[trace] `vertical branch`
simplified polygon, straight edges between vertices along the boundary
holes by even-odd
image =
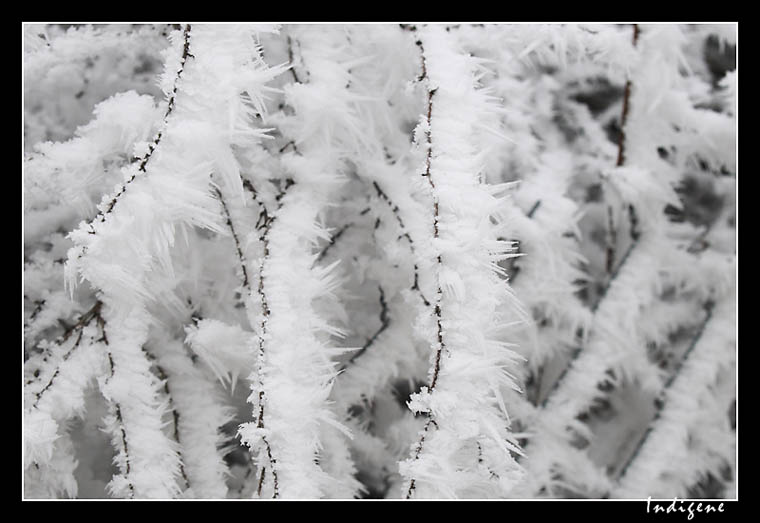
[[[179,423],[180,415],[175,405],[169,386],[169,377],[164,369],[157,361],[155,356],[149,352],[147,348],[143,345],[142,349],[147,358],[153,363],[159,378],[163,383],[163,389],[168,399],[170,409],[172,417],[173,439],[179,446],[177,452],[179,460],[180,473],[185,483],[186,488],[190,488],[190,483],[185,468],[181,448],[181,442],[179,430]]]
[[[618,150],[616,162],[616,167],[621,167],[625,164],[626,126],[630,109],[630,98],[633,85],[630,78],[626,80],[624,91],[622,110],[620,118],[620,133],[618,139]],[[615,262],[615,249],[617,242],[617,234],[613,221],[612,208],[608,205],[608,230],[609,234],[608,245],[606,255],[606,270],[608,274],[612,273]],[[635,208],[629,204],[627,208],[628,212],[630,227],[630,234],[634,244],[638,239],[640,234],[638,230],[638,219]],[[632,45],[636,47],[640,31],[637,23],[633,25],[633,34]]]
[[[608,226],[607,228],[608,232],[606,252],[606,272],[611,275],[614,269],[615,256],[617,241],[617,231],[615,227],[613,212],[612,206],[607,205],[607,220]]]
[[[260,299],[261,309],[261,319],[259,325],[258,348],[258,366],[259,388],[258,397],[259,409],[256,421],[257,429],[265,429],[264,416],[265,393],[262,369],[266,357],[265,342],[267,331],[267,324],[270,314],[265,287],[264,271],[266,262],[269,256],[269,233],[276,216],[265,218],[263,226],[263,232],[259,238],[264,246],[259,268],[259,278],[257,290]],[[279,494],[278,478],[275,466],[276,461],[272,455],[271,446],[264,434],[261,438],[265,445],[268,459],[272,469],[273,483],[274,488],[273,497],[277,498]],[[262,467],[256,493],[260,496],[265,478],[266,468]]]
[[[625,137],[626,139],[625,127],[628,117],[629,112],[630,96],[632,87],[632,83],[630,79],[628,79],[625,84],[620,127],[620,134],[618,140],[618,152],[616,164],[617,168],[623,166],[625,162]],[[633,32],[632,45],[636,47],[638,41],[640,30],[637,24],[633,24]]]
[[[417,40],[425,64],[420,78],[426,81],[426,106],[416,133],[418,144],[426,146],[423,175],[431,192],[433,226],[429,264],[436,280],[432,316],[434,323],[429,386],[412,395],[408,408],[426,415],[427,419],[410,456],[401,465],[406,499],[416,495],[455,496],[461,493],[476,497],[502,496],[513,483],[494,480],[493,471],[501,478],[519,472],[511,452],[520,452],[509,429],[508,414],[500,387],[516,387],[515,381],[502,369],[511,367],[516,355],[502,342],[500,330],[513,310],[508,286],[494,270],[503,248],[497,239],[499,226],[494,213],[500,202],[484,186],[479,173],[483,144],[479,131],[493,113],[493,107],[473,74],[477,65],[439,26],[427,26],[423,43]],[[478,441],[484,444],[483,455],[489,462],[484,467],[475,460],[474,452]],[[452,364],[444,382],[443,353]],[[435,129],[435,162],[440,164],[440,173],[433,164],[433,133]],[[462,436],[461,427],[467,425],[468,436]],[[461,463],[460,456],[467,456],[468,464]],[[454,369],[469,369],[465,373]]]
[[[250,289],[246,265],[238,235],[234,226],[232,220],[229,210],[221,192],[218,187],[214,187],[214,191],[221,204],[226,220],[226,224],[230,230],[234,241],[237,254],[240,265],[243,278],[243,285],[250,293]]]
[[[290,67],[289,69],[296,83],[301,83],[301,82],[295,70],[294,56],[293,49],[293,44],[291,36],[287,35],[287,42],[288,58]]]
[[[269,215],[264,205],[258,198],[258,193],[249,180],[243,180],[243,187],[250,191],[254,199],[261,206],[256,226],[259,234],[259,240],[262,245],[263,252],[259,266],[257,293],[261,304],[258,340],[258,403],[259,407],[256,419],[256,428],[265,429],[264,413],[265,392],[261,367],[266,356],[265,345],[268,318],[270,313],[265,289],[264,276],[265,263],[269,256],[269,232],[277,215]],[[243,285],[249,296],[253,295],[246,267],[246,263],[238,236],[228,207],[220,190],[215,189],[218,198],[235,243],[237,256],[242,269]],[[265,446],[269,465],[272,469],[274,488],[273,498],[279,497],[279,478],[275,467],[276,461],[266,436],[262,435],[261,439]],[[259,497],[262,490],[266,471],[266,467],[262,465],[257,490]],[[277,196],[278,203],[293,181],[289,181],[284,190]]]
[[[421,40],[416,40],[416,45],[420,48],[421,64],[422,71],[417,81],[421,82],[427,79],[426,86],[427,97],[426,110],[426,124],[425,135],[426,143],[425,172],[421,175],[428,180],[433,204],[432,208],[433,222],[433,239],[439,239],[439,205],[435,182],[431,174],[432,152],[432,123],[433,99],[437,89],[431,87],[427,72],[427,63],[424,46]],[[442,290],[440,284],[440,280],[438,276],[437,281],[436,295],[434,301],[434,313],[436,321],[436,333],[437,345],[435,349],[433,372],[428,391],[433,392],[437,384],[441,361],[441,355],[444,348],[441,307]],[[433,417],[429,417],[425,424],[414,454],[414,460],[419,459],[430,426],[433,421]],[[406,494],[406,499],[410,499],[416,487],[416,479],[412,476]],[[440,252],[436,257],[437,269],[439,274],[442,263],[442,258]]]
[[[123,419],[121,406],[119,402],[112,400],[108,402],[113,410],[121,437],[121,444],[124,455],[124,467],[123,472],[130,493],[130,497],[134,497],[135,493],[135,488],[133,483],[129,478],[131,471],[131,460],[125,425]],[[104,343],[109,364],[109,369],[110,373],[107,381],[110,381],[114,378],[115,372],[115,366],[112,353],[109,346],[109,342],[106,333],[106,322],[99,312],[97,314],[97,323],[101,330],[102,336],[100,340]]]
[[[427,93],[427,120],[426,139],[427,143],[426,170],[424,174],[430,186],[433,203],[433,237],[438,240],[439,234],[439,203],[435,183],[431,174],[432,152],[432,120],[433,98],[437,89],[429,89]],[[436,319],[437,331],[436,335],[438,344],[435,355],[435,362],[432,379],[430,385],[430,391],[434,390],[439,375],[441,354],[445,347],[443,336],[443,330],[441,320],[441,306],[442,290],[440,284],[440,279],[438,279],[434,311]],[[423,77],[427,77],[424,55],[424,49],[421,42],[418,41],[423,57]],[[436,258],[439,272],[442,264],[442,257],[439,252]]]

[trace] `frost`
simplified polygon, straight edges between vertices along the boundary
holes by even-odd
[[[264,499],[436,498],[442,499],[730,497],[736,495],[737,140],[738,85],[736,24],[179,24],[91,25],[23,24],[24,135],[23,182],[23,489],[25,498]]]

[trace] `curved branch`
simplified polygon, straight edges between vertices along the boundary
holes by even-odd
[[[377,331],[370,337],[358,351],[354,353],[351,357],[339,370],[344,370],[365,352],[368,348],[372,346],[380,335],[387,329],[390,324],[390,320],[388,316],[388,305],[385,299],[385,295],[382,286],[378,286],[380,296],[379,299],[381,307],[380,318],[381,325]]]
[[[175,107],[175,102],[178,89],[178,85],[185,67],[186,59],[193,56],[190,52],[190,37],[191,25],[187,24],[183,33],[183,49],[180,64],[180,69],[177,71],[173,87],[163,119],[163,130],[158,132],[149,146],[148,150],[140,161],[137,171],[126,181],[111,199],[105,210],[100,212],[91,220],[86,225],[89,229],[89,234],[97,234],[94,225],[96,221],[100,223],[105,222],[107,216],[111,213],[123,194],[126,192],[127,188],[135,179],[139,172],[145,173],[147,165],[161,141],[166,125],[168,119]]]

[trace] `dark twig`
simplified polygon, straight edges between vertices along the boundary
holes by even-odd
[[[414,43],[420,48],[421,64],[421,73],[416,80],[421,83],[427,76],[427,70],[425,54],[424,48],[423,44],[421,40],[418,40]]]
[[[110,403],[114,410],[114,413],[119,426],[125,459],[125,479],[129,477],[131,467],[130,462],[129,449],[125,426],[120,405],[118,402],[111,400]],[[101,330],[102,336],[100,340],[105,344],[107,357],[109,362],[110,370],[109,381],[114,378],[115,371],[115,367],[106,332],[106,323],[104,319],[100,314],[100,307],[98,307],[96,314],[97,322]],[[134,498],[134,486],[131,481],[127,480],[129,489],[131,494]]]
[[[179,423],[180,415],[174,403],[169,385],[169,378],[166,372],[161,365],[159,365],[155,356],[149,352],[144,345],[142,349],[147,358],[153,363],[159,378],[163,383],[163,388],[169,402],[169,407],[172,414],[173,424],[173,437],[177,444],[181,445],[179,429]],[[177,451],[179,461],[180,471],[187,489],[191,486],[184,467],[183,459],[181,450]]]
[[[54,372],[47,384],[39,392],[35,394],[35,401],[32,408],[36,408],[44,393],[48,391],[56,378],[60,372],[60,366],[63,362],[67,361],[76,348],[80,345],[82,339],[84,327],[88,325],[95,317],[99,317],[102,302],[97,301],[93,307],[83,315],[79,319],[76,324],[68,329],[57,343],[60,344],[64,343],[75,330],[79,332],[76,340],[72,347],[63,355],[61,362]]]
[[[260,206],[260,211],[256,226],[259,233],[259,238],[263,245],[263,254],[259,269],[259,281],[257,291],[261,300],[262,316],[260,327],[258,354],[259,362],[263,361],[265,354],[264,340],[267,322],[270,312],[265,291],[264,279],[263,274],[265,263],[269,256],[269,242],[268,235],[272,225],[276,219],[276,215],[269,215],[263,202],[259,200],[257,191],[250,181],[243,179],[243,185],[252,195],[254,199]],[[248,278],[245,260],[234,226],[232,218],[219,189],[215,189],[222,204],[223,210],[226,215],[226,222],[233,235],[240,264],[243,269],[243,285],[250,296],[253,292]],[[279,485],[277,472],[275,468],[276,460],[273,456],[271,447],[266,437],[262,435],[262,438],[272,471],[275,498],[279,497]],[[264,407],[265,395],[263,386],[261,372],[259,372],[260,387],[258,395],[259,409],[256,419],[257,428],[264,429]],[[276,199],[281,207],[281,200],[288,188],[293,185],[292,180],[287,180],[285,186]],[[262,467],[257,491],[260,497],[263,484],[266,467]]]
[[[257,291],[261,301],[261,314],[258,354],[258,361],[263,363],[265,356],[265,341],[267,329],[267,323],[271,312],[269,308],[265,287],[265,280],[264,275],[265,265],[269,258],[269,235],[271,228],[277,217],[276,213],[269,217],[264,209],[263,222],[260,227],[260,240],[263,245],[263,253],[259,268],[259,281]],[[262,438],[272,472],[274,493],[272,497],[279,498],[279,481],[276,466],[276,460],[273,456],[271,446],[266,437],[262,435]],[[257,428],[265,429],[264,417],[265,411],[265,394],[261,369],[259,369],[259,391],[258,395],[259,411],[256,417]],[[279,205],[278,210],[282,205],[282,199],[287,191],[293,184],[292,179],[288,181],[276,199]],[[260,497],[265,475],[266,467],[262,467],[257,492]]]
[[[379,300],[381,308],[380,315],[380,319],[381,325],[375,333],[369,338],[367,340],[361,348],[353,354],[349,360],[342,366],[340,370],[343,370],[355,362],[355,360],[367,351],[367,349],[371,347],[382,333],[387,329],[390,323],[390,320],[388,316],[388,305],[385,299],[385,295],[382,286],[378,286],[379,292]]]
[[[624,165],[625,159],[625,127],[629,112],[630,95],[632,87],[631,79],[627,80],[625,85],[620,127],[620,134],[618,140],[618,153],[616,165],[619,167]],[[639,35],[639,29],[638,24],[633,24],[633,38],[632,42],[634,47],[636,47]]]
[[[437,89],[430,89],[428,84],[427,97],[427,109],[426,120],[427,124],[426,137],[427,152],[424,177],[426,177],[430,186],[433,200],[433,220],[434,238],[439,238],[439,205],[435,183],[431,174],[432,150],[432,121],[433,99]],[[435,352],[433,374],[429,388],[429,393],[433,392],[436,386],[440,370],[442,353],[445,349],[443,334],[441,305],[442,291],[439,280],[437,287],[436,300],[434,311],[437,327],[437,339],[438,345]],[[418,459],[423,447],[426,435],[432,420],[431,417],[425,427],[418,444],[414,459]],[[420,47],[422,62],[422,75],[417,79],[421,81],[427,77],[427,73],[424,49],[421,41],[417,40],[416,44]],[[412,478],[405,498],[410,499],[415,487],[415,478]],[[440,252],[437,256],[437,262],[439,269],[442,265],[442,258]]]
[[[625,140],[626,136],[625,127],[627,122],[630,109],[630,98],[632,87],[632,81],[628,79],[625,85],[620,127],[620,133],[618,141],[618,152],[616,164],[617,168],[623,166],[625,162]],[[635,207],[629,204],[628,208],[630,225],[630,235],[635,242],[639,237],[638,224],[638,219]],[[640,32],[638,24],[633,24],[633,36],[632,45],[636,47]]]
[[[612,206],[607,205],[607,216],[608,226],[607,230],[608,234],[606,250],[606,263],[605,268],[607,273],[611,274],[614,269],[614,265],[617,241],[617,231],[615,227],[613,212]]]
[[[437,429],[438,427],[437,423],[430,416],[426,422],[421,436],[415,451],[414,460],[418,459],[422,451],[427,434],[429,430],[430,425],[435,425]],[[413,492],[416,486],[416,482],[415,478],[412,478],[408,489],[406,495],[406,499],[410,499]]]
[[[54,381],[60,372],[60,364],[54,372],[47,384],[40,391],[35,394],[36,398],[32,408],[36,408],[43,395],[52,385]],[[80,343],[82,338],[83,330],[79,330],[79,334],[75,342],[71,348],[63,355],[61,364],[66,361],[74,350],[78,347]]]
[[[432,143],[431,132],[431,122],[433,103],[433,97],[437,89],[428,90],[427,117],[427,127],[426,136],[427,144],[426,171],[424,175],[428,180],[433,198],[433,218],[434,238],[439,238],[439,205],[434,181],[431,175]],[[440,362],[441,354],[445,347],[443,336],[440,302],[442,294],[442,290],[439,282],[437,290],[437,295],[434,313],[436,317],[438,347],[436,351],[433,376],[431,382],[430,389],[431,393],[437,383],[440,368]],[[437,263],[439,267],[442,265],[442,258],[439,252],[437,256]]]
[[[283,153],[288,147],[292,146],[294,151],[294,152],[299,153],[298,149],[295,143],[296,142],[292,140],[288,142],[278,150],[279,153]]]
[[[346,230],[355,225],[353,222],[349,222],[338,229],[335,234],[331,237],[329,242],[317,257],[316,262],[320,262],[326,255],[330,249],[340,237],[344,234]]]
[[[419,286],[419,269],[416,260],[416,252],[414,243],[407,229],[403,220],[400,215],[399,207],[395,204],[381,188],[377,182],[373,180],[372,184],[378,196],[383,199],[391,210],[393,214],[401,232],[400,238],[404,238],[407,240],[411,253],[413,261],[414,280],[411,289],[417,292],[426,307],[430,307],[430,303],[422,292]],[[429,165],[428,170],[429,173]]]
[[[174,82],[172,93],[169,99],[166,111],[163,118],[164,127],[175,106],[175,102],[179,81],[184,70],[187,57],[194,57],[190,52],[190,35],[191,25],[187,23],[183,35],[184,41],[180,68],[177,73]],[[101,223],[105,222],[107,215],[111,213],[122,195],[126,192],[127,187],[136,179],[137,171],[125,182],[111,200],[104,211],[102,211],[92,220],[88,224],[90,234],[95,234],[93,224],[96,220]],[[138,172],[146,173],[146,166],[162,139],[163,131],[159,131],[149,146],[148,150],[140,161],[138,168]]]
[[[290,65],[290,71],[296,83],[301,83],[295,70],[294,55],[292,45],[292,40],[290,36],[287,36],[288,58]]]
[[[46,300],[42,299],[43,300],[38,300],[33,303],[35,303],[35,307],[29,316],[27,325],[31,325],[31,324],[38,314],[40,313],[46,302]]]
[[[531,208],[527,214],[528,219],[529,218],[533,218],[533,217],[540,206],[542,202],[540,201],[542,200],[537,200]]]
[[[243,286],[250,290],[249,282],[245,260],[237,233],[233,224],[230,213],[220,189],[214,186],[214,190],[221,204],[224,213],[226,217],[226,223],[232,234],[241,268],[243,277]]]

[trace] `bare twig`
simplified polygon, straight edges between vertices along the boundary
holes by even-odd
[[[357,358],[359,358],[370,347],[374,344],[377,339],[388,327],[390,323],[390,320],[388,316],[388,305],[385,299],[385,295],[382,286],[378,286],[379,292],[379,300],[381,308],[380,317],[381,326],[378,329],[364,344],[359,350],[355,352],[347,362],[342,366],[340,370],[344,370],[349,365],[353,364]]]
[[[335,234],[331,237],[329,242],[325,248],[321,251],[316,260],[317,263],[322,260],[326,255],[330,249],[341,236],[350,228],[355,225],[353,222],[349,222],[338,229]]]
[[[221,204],[224,213],[226,217],[226,223],[230,230],[234,241],[243,276],[243,286],[250,290],[249,282],[245,260],[237,233],[233,224],[229,210],[221,192],[217,187],[213,188]]]
[[[290,65],[289,69],[293,77],[295,82],[301,83],[295,70],[294,55],[292,45],[292,40],[290,36],[287,36],[288,58]]]
[[[414,280],[411,289],[417,292],[426,307],[430,307],[430,302],[423,294],[419,286],[419,269],[416,260],[416,252],[414,243],[407,229],[403,220],[400,215],[399,207],[394,203],[382,189],[376,181],[373,181],[372,184],[378,196],[385,201],[395,218],[401,232],[400,238],[404,237],[407,241],[412,255],[413,262]],[[429,173],[429,164],[428,171]]]

